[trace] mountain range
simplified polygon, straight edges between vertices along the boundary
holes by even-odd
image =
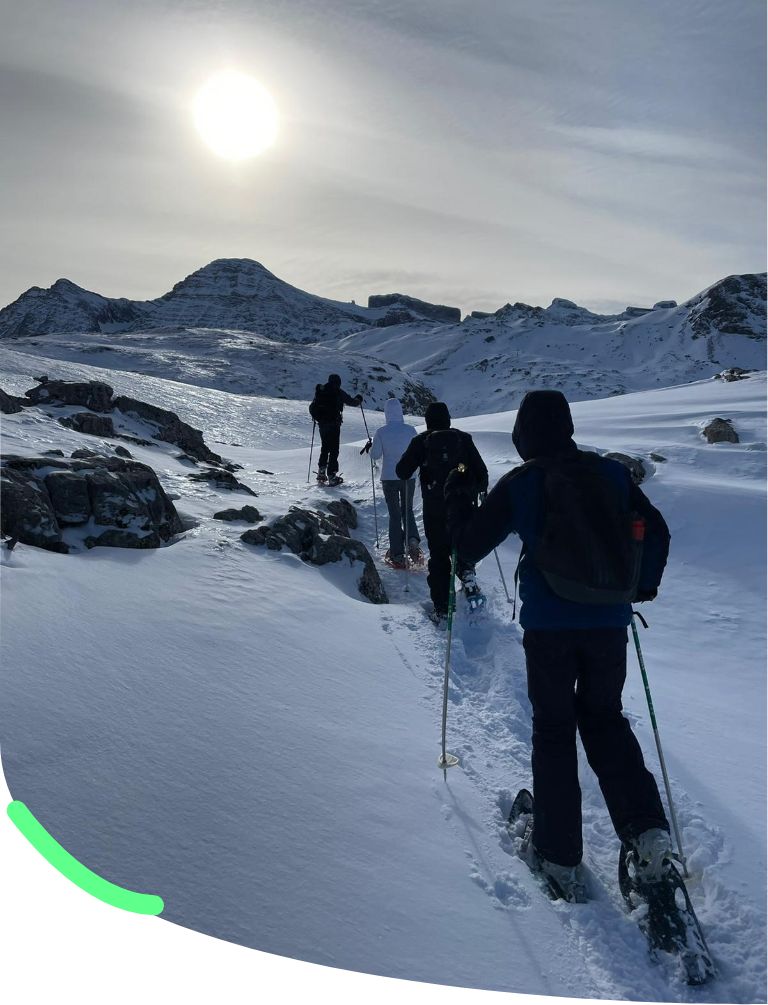
[[[403,399],[406,409],[418,415],[434,397],[445,399],[455,415],[499,411],[515,407],[524,391],[536,387],[558,387],[576,401],[701,379],[729,367],[764,369],[766,334],[766,273],[728,276],[681,304],[663,300],[650,307],[630,306],[617,315],[599,315],[560,297],[544,308],[518,302],[506,304],[495,312],[473,312],[462,319],[458,309],[428,303],[403,294],[372,295],[368,307],[321,298],[285,283],[257,262],[246,259],[219,259],[191,274],[158,299],[146,301],[104,297],[61,278],[48,289],[32,287],[0,312],[0,338],[13,340],[13,348],[36,355],[164,376],[194,384],[242,393],[306,399],[331,369],[339,372],[353,391],[360,390],[374,408],[392,393]]]

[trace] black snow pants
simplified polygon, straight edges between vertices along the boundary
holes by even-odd
[[[447,613],[449,596],[452,541],[447,528],[445,504],[441,494],[434,496],[430,493],[422,491],[423,505],[423,523],[429,551],[428,570],[427,580],[433,605],[436,611]],[[474,571],[474,566],[460,561],[456,570],[460,579],[465,572]]]
[[[626,628],[598,628],[574,630],[525,630],[523,641],[526,656],[528,692],[533,709],[532,767],[534,794],[533,845],[544,858],[567,867],[580,863],[582,856],[581,792],[578,777],[576,734],[577,728],[589,763],[597,777],[616,833],[623,841],[653,827],[669,829],[654,777],[645,767],[641,749],[622,710],[621,696],[626,674]]]
[[[319,460],[319,469],[325,470],[329,476],[336,474],[339,466],[338,459],[340,444],[340,437],[341,421],[335,421],[325,422],[321,420],[318,424],[321,442],[321,448]]]

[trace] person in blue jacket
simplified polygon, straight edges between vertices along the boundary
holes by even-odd
[[[655,598],[667,556],[670,536],[664,519],[634,483],[626,467],[613,460],[579,452],[572,438],[574,429],[568,402],[559,391],[531,391],[523,397],[513,431],[513,444],[526,464],[504,475],[477,510],[465,501],[475,492],[466,475],[457,470],[448,475],[445,491],[448,520],[460,559],[476,563],[513,532],[523,540],[519,572],[522,626],[529,696],[533,711],[532,766],[534,796],[533,831],[528,863],[549,873],[570,899],[583,899],[581,792],[578,778],[576,736],[578,730],[591,768],[595,771],[617,835],[625,844],[633,845],[649,879],[657,879],[671,852],[669,828],[654,776],[645,767],[641,749],[622,710],[622,691],[626,674],[627,627],[633,614],[629,603],[579,603],[556,594],[533,559],[544,522],[544,483],[548,462],[590,460],[628,511],[638,514],[646,524],[642,563],[635,601]]]

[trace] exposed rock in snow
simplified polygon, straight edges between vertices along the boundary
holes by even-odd
[[[186,476],[195,481],[201,481],[210,482],[218,488],[234,491],[241,491],[253,496],[258,494],[243,483],[237,480],[229,470],[222,468],[208,468]]]
[[[728,276],[683,304],[690,309],[690,327],[694,337],[705,337],[713,333],[742,336],[764,342],[766,338],[766,273]]]
[[[45,457],[5,456],[0,467],[0,484],[2,491],[2,532],[21,542],[64,553],[80,544],[88,548],[98,545],[137,548],[158,547],[183,529],[178,514],[160,484],[154,471],[147,465],[114,457],[93,456],[86,458],[73,458],[68,461]],[[72,527],[84,528],[76,538],[66,537],[66,529]]]
[[[80,412],[72,415],[59,418],[59,423],[64,426],[89,435],[114,437],[115,431],[111,417],[87,412]]]
[[[751,373],[755,372],[754,370],[737,367],[731,367],[715,375],[715,379],[720,379],[726,382],[731,382],[744,379]]]
[[[53,380],[43,377],[38,385],[24,393],[30,404],[54,404],[79,405],[97,413],[111,411],[113,390],[108,384],[96,381],[80,382]]]
[[[739,443],[739,437],[730,420],[717,417],[709,421],[702,429],[702,435],[706,438],[708,443],[730,442],[735,443]]]
[[[670,309],[678,307],[677,301],[673,300],[662,300],[654,303],[652,310],[662,309]]]
[[[178,445],[189,455],[198,460],[210,463],[222,464],[223,459],[208,448],[203,439],[202,432],[182,421],[176,413],[128,396],[119,396],[113,402],[114,408],[126,414],[135,416],[155,427],[154,437],[160,440]]]
[[[8,394],[0,388],[0,411],[4,414],[14,414],[20,412],[27,402],[20,398]]]
[[[348,523],[337,514],[329,514],[297,507],[292,507],[286,515],[276,519],[266,526],[247,531],[240,537],[246,544],[265,545],[270,549],[279,551],[286,547],[304,561],[317,566],[346,560],[351,566],[361,562],[363,569],[357,584],[359,592],[374,604],[388,603],[388,598],[370,553],[364,543],[350,537]]]
[[[368,299],[368,307],[372,309],[392,306],[412,311],[423,318],[428,320],[445,323],[457,323],[461,321],[461,312],[459,308],[432,304],[404,294],[396,293],[383,295],[371,295]]]
[[[342,498],[334,500],[328,503],[326,507],[329,512],[343,521],[346,526],[351,529],[356,529],[358,525],[357,512],[354,506],[347,500]]]
[[[242,521],[252,524],[257,523],[263,519],[257,508],[249,505],[246,505],[239,509],[232,508],[219,511],[213,514],[214,519],[227,522]]]

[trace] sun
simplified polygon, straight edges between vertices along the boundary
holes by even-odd
[[[223,70],[210,77],[197,93],[193,102],[193,114],[196,127],[205,142],[218,156],[233,161],[240,161],[260,154],[273,144],[277,136],[278,114],[274,100],[267,90],[251,76],[235,70]]]

